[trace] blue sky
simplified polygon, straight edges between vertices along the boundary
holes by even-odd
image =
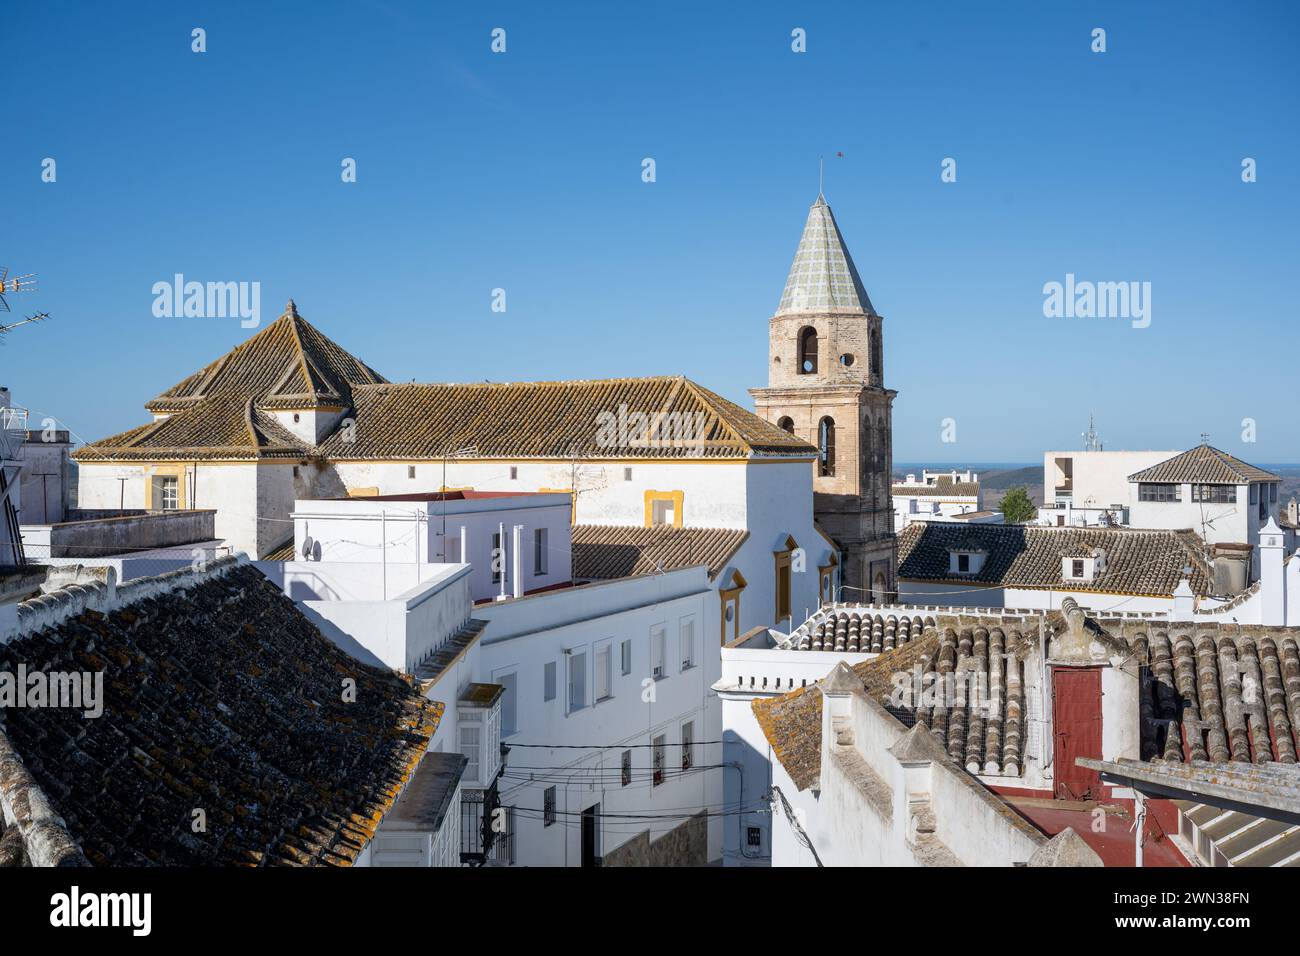
[[[1300,461],[1293,381],[1300,183],[1297,179],[1300,7],[1291,3],[1027,3],[661,4],[241,3],[69,4],[20,0],[6,12],[0,78],[7,117],[0,139],[0,265],[40,275],[38,293],[10,298],[15,313],[48,310],[54,320],[14,331],[0,347],[0,380],[23,403],[93,440],[145,421],[142,403],[250,335],[235,319],[155,319],[151,286],[178,273],[201,281],[260,281],[264,324],[292,297],[307,319],[394,381],[558,379],[681,373],[749,407],[748,387],[766,384],[767,320],[775,309],[825,154],[827,195],[875,305],[885,316],[886,383],[896,390],[894,452],[899,461],[1035,461],[1046,448],[1076,447],[1091,410],[1109,448],[1186,447],[1207,431],[1213,443],[1255,462]],[[1070,274],[1097,281],[1150,281],[1152,322],[1044,317],[1042,285]],[[358,182],[340,182],[342,158],[357,159]],[[507,30],[507,53],[489,51],[492,28]],[[190,52],[192,28],[207,30],[207,53]],[[939,181],[944,157],[957,159],[957,182]],[[1242,158],[1257,160],[1258,182],[1241,182]],[[1107,52],[1090,52],[1092,28],[1106,29]],[[807,53],[792,53],[790,31],[807,30]],[[1241,442],[1242,418],[1256,420],[1257,444]],[[490,311],[492,288],[506,289],[507,312]],[[56,158],[57,182],[40,181],[43,158]],[[657,182],[641,182],[642,158],[656,159]],[[941,442],[942,419],[955,418],[957,443]]]

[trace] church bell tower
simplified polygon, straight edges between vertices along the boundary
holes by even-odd
[[[769,321],[768,386],[750,390],[758,415],[819,448],[814,467],[814,518],[842,551],[842,601],[892,601],[896,592],[896,554],[891,496],[893,391],[884,386],[882,318],[873,307],[828,204],[820,194],[812,205],[776,312]]]

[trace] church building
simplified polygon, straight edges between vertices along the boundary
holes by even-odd
[[[873,307],[829,205],[820,193],[810,210],[778,308],[769,322],[768,387],[751,389],[758,415],[818,448],[814,474],[814,518],[841,550],[843,599],[881,602],[896,590],[896,547],[893,532],[891,494],[892,402],[896,392],[884,386],[882,317]]]

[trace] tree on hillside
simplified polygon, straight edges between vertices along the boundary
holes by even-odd
[[[1024,486],[1017,486],[1008,490],[1002,499],[1000,509],[1007,524],[1020,524],[1030,520],[1035,517],[1037,509]]]

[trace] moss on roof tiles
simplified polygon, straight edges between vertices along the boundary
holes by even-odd
[[[406,679],[356,661],[321,635],[286,596],[249,565],[183,590],[164,593],[106,616],[90,612],[0,648],[0,669],[11,670],[20,662],[49,671],[103,670],[104,713],[88,721],[79,710],[51,708],[6,710],[3,730],[93,865],[336,865],[353,860],[422,757],[442,715],[444,705],[425,700]],[[343,680],[356,681],[355,703],[343,699]],[[206,831],[193,832],[195,809],[206,813]]]

